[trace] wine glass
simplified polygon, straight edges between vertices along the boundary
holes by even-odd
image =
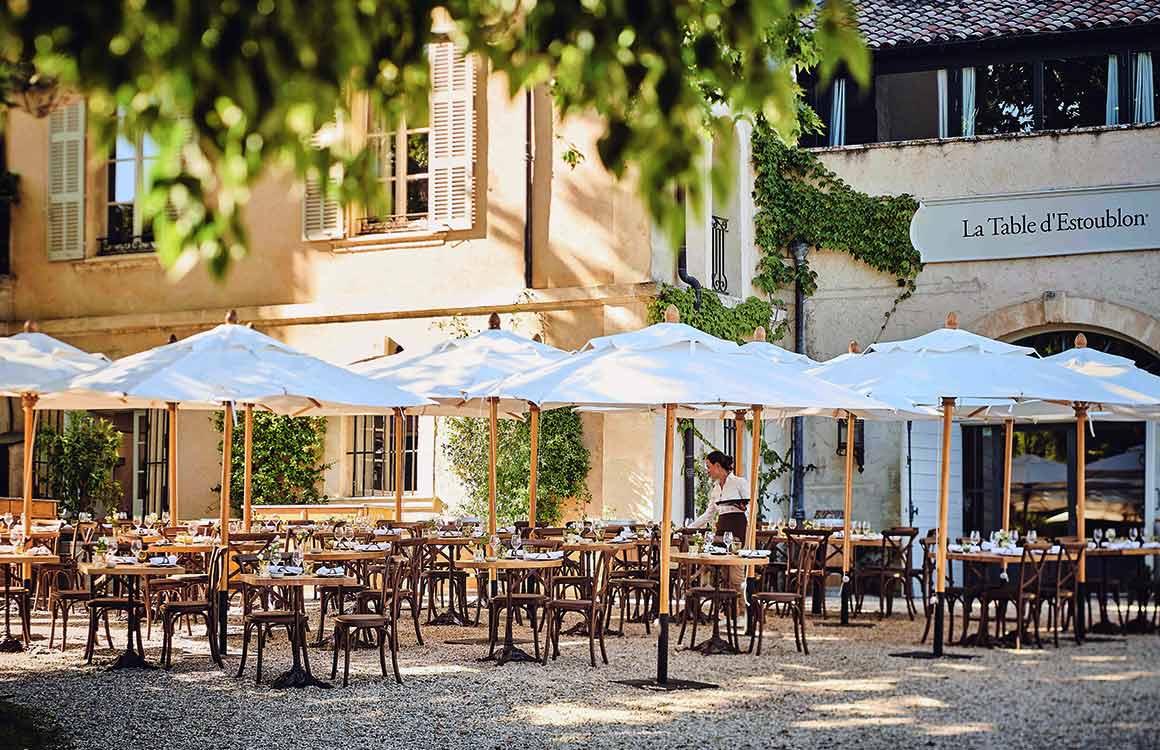
[[[691,528],[695,520],[691,517],[686,517],[684,521],[684,528]]]
[[[3,515],[4,524],[6,528],[11,528],[13,521],[13,515],[10,511],[6,511]]]
[[[972,546],[978,546],[981,541],[981,533],[977,530],[973,530],[970,534],[970,541]]]
[[[1129,529],[1129,538],[1131,542],[1136,543],[1138,534],[1137,528],[1133,527]]]
[[[1029,544],[1035,544],[1037,541],[1037,531],[1034,529],[1030,529],[1026,535],[1026,539]]]
[[[1114,528],[1110,528],[1106,530],[1105,536],[1109,544],[1114,542],[1116,538],[1116,532]]]
[[[1011,545],[1012,548],[1018,547],[1018,544],[1020,536],[1018,530],[1013,528],[1010,533]]]
[[[734,534],[730,531],[725,531],[722,536],[722,541],[723,545],[727,550],[731,550],[734,539]]]
[[[511,546],[516,557],[520,557],[520,552],[522,545],[522,539],[518,529],[516,529],[511,536]]]
[[[23,549],[23,543],[25,538],[22,526],[10,526],[10,540],[15,550],[20,551]]]
[[[1093,529],[1092,534],[1093,540],[1096,542],[1097,546],[1100,544],[1103,534],[1102,529],[1098,528]]]
[[[138,537],[134,537],[130,544],[130,548],[132,553],[134,557],[137,557],[143,549],[143,545],[141,539]]]

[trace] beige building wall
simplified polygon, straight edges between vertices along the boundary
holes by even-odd
[[[6,134],[7,166],[22,177],[22,195],[12,217],[12,278],[0,280],[0,316],[11,333],[26,319],[37,320],[41,330],[85,349],[119,357],[164,343],[171,333],[183,337],[220,323],[228,310],[237,309],[241,321],[324,359],[342,364],[384,352],[387,339],[415,351],[446,337],[443,327],[453,316],[463,316],[470,327],[482,329],[491,310],[504,312],[505,325],[530,334],[542,331],[547,342],[569,350],[592,337],[639,327],[657,279],[672,279],[674,258],[658,263],[653,251],[651,225],[630,179],[619,182],[600,167],[595,146],[600,123],[581,117],[558,123],[546,91],[535,92],[533,288],[524,284],[525,97],[509,98],[506,79],[480,74],[477,89],[476,219],[472,229],[425,236],[362,238],[313,242],[302,239],[301,186],[288,174],[274,170],[255,187],[246,210],[250,255],[233,264],[226,279],[214,282],[200,266],[180,279],[170,279],[152,254],[97,258],[95,239],[103,233],[102,207],[86,198],[86,256],[83,260],[49,262],[46,257],[48,122],[11,109]],[[180,486],[183,516],[216,514],[217,500],[210,491],[220,472],[216,436],[205,417],[181,415]],[[595,500],[588,513],[600,515],[609,455],[638,464],[651,459],[638,451],[641,441],[618,427],[607,430],[601,416],[584,416],[586,440],[593,451],[589,482]],[[339,498],[349,491],[348,464],[349,420],[332,420],[327,438],[328,460],[335,461],[323,491]],[[440,461],[439,433],[433,420],[424,440],[424,474],[419,487],[456,501],[455,482]],[[616,508],[645,502],[652,490],[628,490],[619,484],[609,500]],[[561,160],[561,150],[571,145],[586,156],[574,170]],[[101,168],[92,143],[88,146],[92,171]]]
[[[1004,260],[928,264],[917,278],[917,293],[900,305],[883,332],[883,318],[899,291],[894,280],[840,253],[811,250],[810,262],[818,274],[818,291],[805,305],[807,322],[806,353],[818,360],[844,353],[851,338],[865,346],[873,341],[908,338],[941,327],[948,312],[957,311],[962,328],[997,338],[1011,339],[1044,330],[1079,328],[1108,331],[1160,354],[1160,249]],[[820,150],[822,161],[855,188],[873,194],[912,193],[918,200],[1095,186],[1149,183],[1160,181],[1160,127],[1148,126],[962,140],[918,141]],[[855,478],[855,501],[859,519],[882,525],[901,520],[904,427],[897,423],[866,423],[866,470]],[[805,456],[819,468],[806,477],[806,517],[817,508],[841,507],[843,462],[835,455],[837,430],[832,420],[807,420]]]

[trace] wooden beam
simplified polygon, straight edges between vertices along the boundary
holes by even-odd
[[[1076,475],[1077,479],[1076,496],[1076,535],[1081,542],[1086,542],[1087,535],[1086,523],[1086,431],[1088,416],[1088,405],[1077,403],[1074,407],[1076,419]],[[1079,565],[1077,571],[1077,579],[1081,584],[1086,582],[1085,551],[1081,551]]]
[[[659,540],[660,556],[659,615],[666,616],[670,613],[670,576],[672,493],[672,470],[674,443],[675,405],[666,405],[664,461],[663,466],[663,493]]]
[[[234,409],[232,403],[226,403],[224,408],[222,456],[222,467],[219,518],[221,547],[228,548],[229,536],[230,505]],[[220,591],[228,591],[228,559],[223,567],[219,587]]]
[[[940,462],[938,544],[936,555],[935,589],[938,594],[945,593],[946,578],[949,508],[950,451],[953,425],[952,421],[955,398],[943,397],[942,402],[942,437]]]
[[[757,529],[757,498],[759,483],[760,449],[762,426],[762,407],[756,404],[752,409],[753,432],[752,437],[750,473],[750,495],[746,533],[744,542],[746,549],[754,549]]]
[[[843,557],[842,565],[843,575],[843,586],[847,585],[846,579],[850,570],[852,557],[852,479],[855,449],[854,442],[856,422],[853,413],[848,413],[846,420],[847,432],[847,441],[844,468],[844,490],[843,541],[842,545]]]
[[[497,524],[497,458],[498,426],[498,398],[488,398],[489,416],[489,455],[488,478],[489,506],[488,529],[489,535],[495,536]]]
[[[395,483],[396,487],[395,498],[395,513],[397,522],[403,522],[404,492],[404,476],[405,442],[406,418],[402,408],[396,408],[393,418],[395,423]]]
[[[24,430],[23,437],[24,448],[23,453],[23,488],[22,523],[26,539],[30,536],[32,527],[33,468],[35,445],[35,406],[39,398],[37,394],[31,393],[24,393],[21,397]]]
[[[735,442],[734,451],[734,473],[738,475],[743,475],[744,471],[744,465],[742,461],[744,449],[744,431],[746,416],[746,410],[737,410],[734,415]]]
[[[1002,499],[1003,505],[1001,511],[1001,528],[1009,530],[1011,521],[1010,514],[1011,486],[1013,470],[1012,458],[1013,454],[1014,419],[1005,419],[1004,424],[1005,431],[1004,452],[1004,481]],[[1005,560],[1002,566],[1004,571],[1008,568]]]
[[[245,404],[244,409],[244,465],[243,498],[243,526],[246,532],[251,531],[252,519],[252,464],[253,442],[253,404]]]

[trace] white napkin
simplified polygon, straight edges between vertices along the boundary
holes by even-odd
[[[1002,547],[997,550],[998,554],[1005,556],[1022,556],[1023,552],[1023,547]]]
[[[1088,542],[1086,546],[1087,549],[1092,550],[1096,549],[1097,545],[1093,542]]]
[[[548,560],[561,559],[565,556],[563,551],[548,551],[544,552],[526,553],[523,559],[530,560]]]
[[[750,558],[765,558],[771,556],[771,550],[765,549],[743,549],[739,551],[739,556]]]
[[[376,536],[386,536],[391,534],[393,532],[388,528],[377,528],[372,532]]]
[[[148,563],[149,565],[159,567],[171,567],[176,565],[177,559],[177,555],[167,556],[162,555],[149,558]]]
[[[0,553],[11,553],[15,552],[15,545],[0,545]]]
[[[1160,541],[1155,541],[1151,542],[1145,542],[1141,544],[1142,548],[1160,548]]]
[[[51,550],[47,546],[39,545],[28,550],[28,554],[36,556],[46,556],[52,554]]]
[[[704,551],[711,554],[718,553],[718,554],[727,552],[726,548],[721,546],[711,545]]]
[[[963,545],[959,544],[948,543],[947,548],[949,552],[963,552]]]
[[[314,571],[318,576],[325,577],[341,577],[345,574],[345,570],[343,566],[339,565],[334,567],[324,566],[318,568]]]

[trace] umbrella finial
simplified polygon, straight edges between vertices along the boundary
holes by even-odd
[[[168,338],[167,343],[170,344],[176,343],[179,339],[175,333],[171,333]]]
[[[949,329],[958,329],[959,327],[958,318],[956,313],[952,311],[947,314],[946,318],[945,327]]]
[[[538,343],[543,343],[543,339],[541,334],[537,333],[532,338],[532,340]]]
[[[766,331],[764,326],[759,326],[754,329],[753,340],[755,341],[762,342],[766,342]]]
[[[35,321],[31,320],[25,320],[23,327],[23,331],[26,333],[32,333],[37,331],[37,325]]]
[[[1081,332],[1076,335],[1074,342],[1074,346],[1077,348],[1086,348],[1088,344],[1086,336],[1084,333]]]
[[[238,314],[236,309],[232,309],[227,312],[225,319],[226,324],[236,324],[238,321]]]
[[[498,313],[492,312],[488,319],[488,330],[499,330],[501,327],[501,321],[500,317]]]
[[[855,354],[860,353],[860,346],[857,340],[851,340],[848,345],[848,353]]]
[[[680,323],[680,314],[675,305],[669,304],[664,311],[664,321],[667,323]]]

